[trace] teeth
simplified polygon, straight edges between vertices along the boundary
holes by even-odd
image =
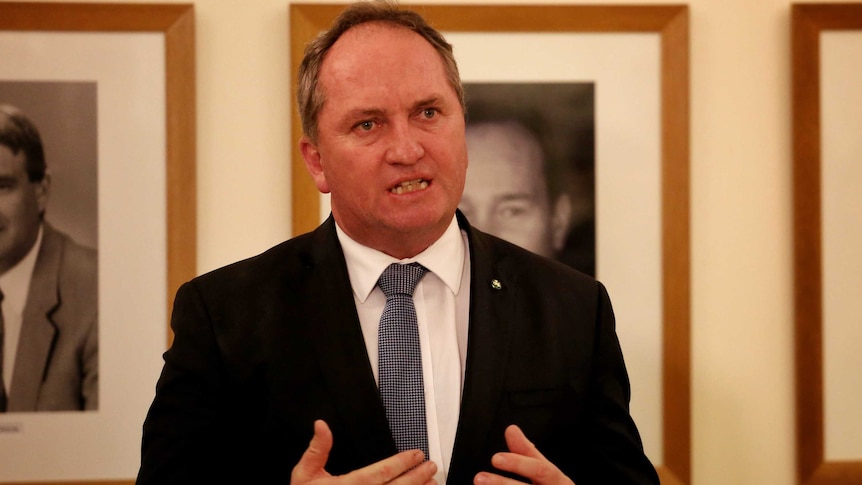
[[[398,195],[424,189],[428,187],[428,182],[422,179],[404,182],[395,187],[391,189],[391,192]]]

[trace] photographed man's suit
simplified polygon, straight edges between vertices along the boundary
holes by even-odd
[[[22,324],[8,404],[8,412],[94,410],[98,408],[98,396],[97,257],[95,251],[77,244],[65,235],[44,222],[42,244],[38,253],[22,318]]]
[[[289,483],[291,470],[310,443],[315,418],[328,422],[335,440],[326,469],[334,475],[346,473],[397,453],[368,359],[343,255],[332,217],[315,231],[282,244],[258,256],[206,274],[184,285],[177,294],[172,321],[175,336],[144,429],[140,484],[199,483]],[[586,276],[471,228],[459,212],[459,226],[468,233],[472,275],[468,351],[459,424],[448,479],[449,484],[469,484],[478,470],[489,469],[492,453],[506,449],[503,431],[508,424],[518,424],[544,454],[579,484],[658,484],[654,469],[643,454],[640,439],[628,413],[629,385],[617,339],[609,299],[603,287]]]

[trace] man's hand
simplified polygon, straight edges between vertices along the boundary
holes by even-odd
[[[511,424],[505,431],[505,439],[510,452],[496,453],[492,458],[491,463],[495,468],[521,476],[528,479],[535,485],[574,485],[573,481],[564,475],[555,465],[545,458],[533,444],[526,437],[519,427]],[[493,473],[481,472],[474,479],[474,485],[500,485],[522,483]]]
[[[335,485],[395,484],[400,485],[432,485],[436,483],[432,478],[437,468],[433,462],[424,462],[424,454],[418,450],[404,451],[381,461],[342,476],[334,477],[324,470],[333,442],[333,436],[327,424],[320,419],[314,422],[314,435],[307,449],[293,470],[291,476],[291,485],[324,485],[328,484]]]

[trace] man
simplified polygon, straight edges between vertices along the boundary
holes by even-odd
[[[545,155],[539,140],[529,127],[515,119],[486,120],[473,122],[473,111],[471,111],[471,121],[465,129],[470,167],[467,173],[465,189],[459,207],[474,227],[518,245],[537,254],[551,258],[562,249],[571,222],[572,202],[567,192],[551,193],[545,179]]]
[[[577,142],[587,135],[582,130],[561,143],[560,136],[546,120],[547,115],[530,106],[523,106],[524,98],[540,96],[532,85],[516,85],[477,84],[469,86],[468,98],[470,102],[466,136],[470,164],[467,174],[465,189],[459,207],[474,227],[544,256],[555,259],[591,276],[595,276],[595,229],[592,196],[592,178],[583,173],[572,171],[573,158],[581,163],[592,162],[592,150],[587,144]],[[561,89],[560,85],[542,86],[542,93]]]
[[[95,251],[79,245],[43,220],[50,187],[41,139],[35,126],[19,109],[0,104],[0,291],[3,295],[0,331],[0,351],[2,367],[2,385],[0,389],[0,412],[96,410],[98,406],[97,258]]]
[[[450,45],[419,16],[386,3],[353,4],[307,50],[299,75],[299,103],[303,121],[302,156],[319,190],[331,194],[332,216],[314,232],[293,239],[255,257],[197,278],[178,290],[172,321],[175,336],[144,428],[142,464],[137,483],[260,483],[425,484],[506,483],[514,475],[539,483],[658,483],[628,413],[628,381],[614,332],[611,308],[602,286],[577,272],[473,229],[456,210],[463,188],[467,162],[462,91]],[[402,430],[385,402],[383,370],[391,365],[381,338],[390,304],[381,287],[391,267],[427,268],[411,299],[420,348],[424,411],[411,426],[417,437],[427,438],[427,450],[399,447]],[[416,357],[405,351],[395,361]]]

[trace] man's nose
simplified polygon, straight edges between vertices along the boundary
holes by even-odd
[[[407,122],[393,124],[389,137],[389,145],[385,154],[387,162],[393,164],[413,164],[420,160],[425,154],[418,131]]]

